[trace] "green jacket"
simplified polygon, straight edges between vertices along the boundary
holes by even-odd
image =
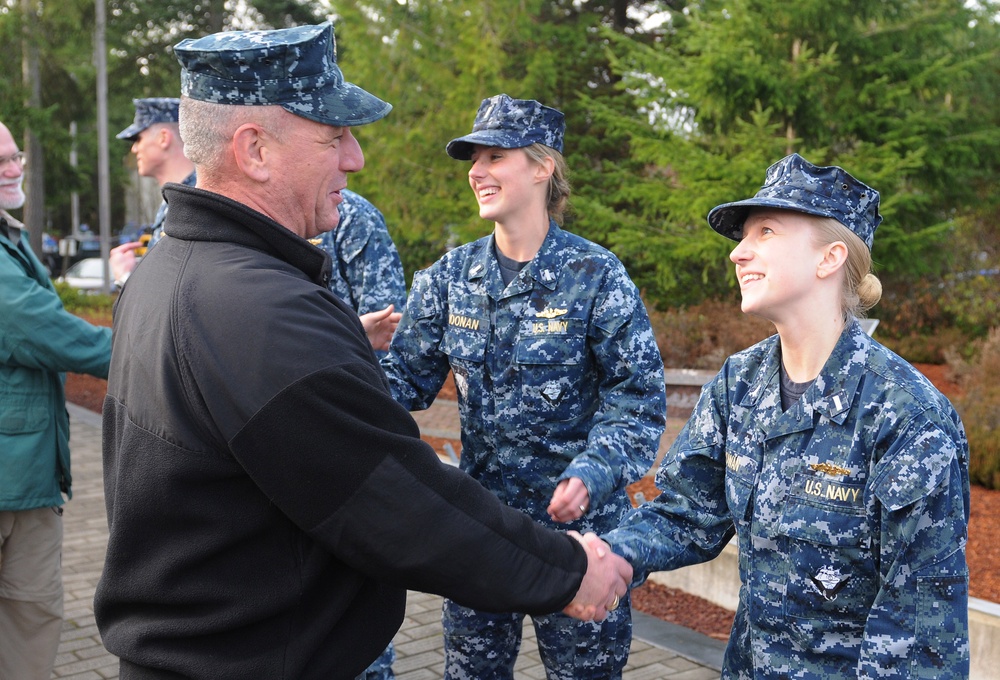
[[[64,370],[106,377],[110,360],[110,329],[96,327],[65,311],[41,263],[31,250],[21,224],[0,210],[0,382],[0,511],[12,511],[62,505],[64,493],[70,495],[69,417],[65,407]]]

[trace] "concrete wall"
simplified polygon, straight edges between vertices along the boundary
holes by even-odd
[[[687,567],[669,572],[657,572],[650,575],[648,580],[695,595],[734,612],[738,603],[739,584],[738,567],[738,552],[734,539],[716,559],[704,564]],[[971,653],[971,669],[970,680],[990,680],[1000,677],[1000,605],[982,599],[970,598],[969,609]]]
[[[970,680],[986,680],[1000,677],[1000,605],[988,601],[970,597],[969,609],[971,654],[972,658]]]

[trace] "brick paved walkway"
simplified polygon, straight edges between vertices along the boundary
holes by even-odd
[[[93,616],[93,595],[101,572],[107,540],[100,453],[100,417],[71,403],[74,497],[65,507],[64,571],[65,601],[65,621],[53,678],[69,678],[73,680],[99,680],[119,677],[117,660],[102,646]],[[691,631],[636,613],[635,636],[623,680],[706,680],[718,678],[723,645]],[[441,678],[443,662],[440,619],[441,597],[412,591],[408,596],[406,618],[395,638],[397,657],[394,670],[398,680],[431,680]],[[430,435],[456,438],[457,413],[452,413],[455,404],[444,402],[416,417]],[[544,678],[531,627],[526,625],[524,642],[515,677],[525,680]]]

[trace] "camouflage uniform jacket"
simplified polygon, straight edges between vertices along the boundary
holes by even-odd
[[[776,335],[730,358],[716,378],[706,386],[692,416],[665,457],[656,479],[662,495],[628,515],[622,527],[607,536],[615,551],[630,559],[640,579],[650,572],[704,562],[718,555],[735,532],[738,537],[741,591],[723,674],[724,678],[960,678],[969,675],[968,575],[965,557],[969,511],[968,447],[961,421],[951,405],[916,369],[867,336],[855,321],[843,333],[820,375],[799,402],[783,413],[779,393],[780,349]]]
[[[504,289],[491,235],[451,251],[431,267],[415,275],[408,306],[383,364],[395,399],[411,411],[429,407],[451,368],[456,382],[462,426],[461,467],[509,505],[525,511],[536,521],[552,525],[546,510],[558,480],[575,477],[582,479],[590,494],[590,507],[582,519],[564,527],[599,530],[613,528],[631,505],[623,488],[640,477],[651,467],[665,423],[665,389],[662,363],[643,302],[621,263],[609,251],[561,229],[552,221],[546,239],[535,257]]]
[[[163,237],[163,225],[168,209],[168,202],[164,199],[159,207],[154,219],[151,229],[151,238],[148,244],[148,248],[153,246]],[[196,185],[197,176],[194,170],[181,183],[182,185],[192,187]]]
[[[331,256],[334,265],[329,288],[354,308],[359,315],[380,310],[392,303],[398,312],[404,310],[406,299],[405,279],[402,264],[381,212],[363,196],[345,189],[341,192],[344,200],[339,207],[340,221],[337,228],[320,236],[318,246]]]

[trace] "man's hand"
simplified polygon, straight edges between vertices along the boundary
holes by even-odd
[[[550,504],[547,509],[550,516],[554,521],[565,523],[578,519],[586,513],[590,504],[589,493],[581,478],[573,477],[559,482],[552,497]]]
[[[632,577],[632,567],[627,561],[612,552],[609,546],[592,532],[584,536],[572,531],[567,533],[580,542],[587,551],[588,561],[588,569],[574,599],[563,611],[567,615],[583,620],[603,620],[609,611],[613,610],[627,593]]]
[[[145,246],[142,242],[137,241],[124,244],[111,249],[109,256],[109,263],[113,281],[118,282],[122,282],[127,279],[137,264],[137,259],[134,252],[136,249]]]
[[[393,335],[402,315],[400,312],[394,312],[394,305],[390,305],[382,310],[361,315],[360,319],[370,342],[376,351],[384,351],[388,349]]]

